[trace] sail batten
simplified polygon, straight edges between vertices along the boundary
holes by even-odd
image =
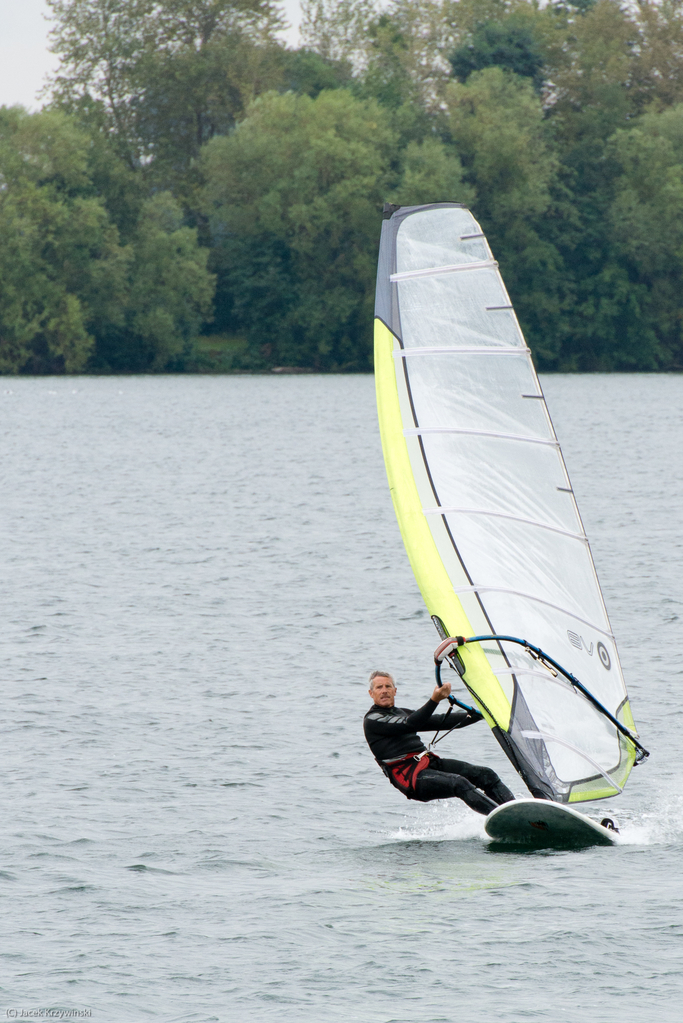
[[[587,537],[583,534],[572,532],[550,524],[535,520],[512,515],[506,513],[476,508],[454,507],[436,507],[434,508],[422,508],[425,515],[437,514],[442,515],[456,514],[477,515],[484,515],[492,517],[505,519],[526,524],[535,527],[549,530],[579,541],[584,544],[588,543]]]
[[[467,354],[504,356],[509,355],[517,356],[521,354],[530,354],[530,349],[526,348],[505,349],[493,346],[489,347],[444,346],[440,347],[425,347],[410,349],[399,349],[393,353],[395,359],[447,353],[452,354]]]
[[[616,646],[562,454],[525,341],[486,238],[469,210],[457,204],[397,208],[383,226],[377,285],[375,333],[375,369],[381,434],[392,497],[411,565],[428,608],[452,635],[520,635],[549,653],[576,675],[609,711],[627,724],[632,720]],[[534,794],[568,803],[600,798],[621,790],[636,757],[631,745],[597,709],[566,685],[540,673],[527,649],[475,643],[463,648],[464,681],[505,750]]]
[[[532,730],[522,730],[520,734],[525,738],[534,739],[541,739],[545,742],[554,742],[559,744],[587,761],[600,775],[606,779],[608,783],[614,787],[618,794],[624,790],[603,768],[586,753],[567,741],[549,733]]]
[[[525,592],[516,590],[482,584],[473,584],[473,586],[454,588],[455,594],[474,593],[500,593],[541,604],[571,618],[608,637],[614,639],[613,633],[578,615],[566,608]]]
[[[503,433],[492,431],[470,430],[462,428],[452,427],[416,427],[404,430],[405,436],[414,435],[422,435],[440,433],[455,433],[489,437],[513,441],[518,442],[546,444],[552,446],[558,446],[558,442],[555,440]]]
[[[390,276],[390,281],[395,282],[415,278],[466,271],[478,270],[498,266],[496,260],[489,260],[475,261],[449,265],[445,266],[432,267],[395,273]]]

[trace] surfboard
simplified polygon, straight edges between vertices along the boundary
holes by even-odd
[[[618,832],[606,827],[567,805],[546,800],[526,798],[503,804],[489,814],[485,822],[486,833],[493,839],[511,844],[545,846],[567,846],[614,845],[618,843]]]

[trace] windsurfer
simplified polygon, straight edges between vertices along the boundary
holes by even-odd
[[[465,727],[483,719],[478,712],[448,710],[446,714],[434,714],[437,705],[450,696],[451,686],[449,682],[435,688],[429,700],[417,711],[395,707],[396,686],[393,677],[385,672],[375,670],[370,677],[370,693],[374,703],[364,718],[365,737],[378,763],[392,784],[408,798],[424,802],[456,796],[477,812],[486,815],[498,805],[514,799],[513,795],[491,768],[477,766],[461,761],[442,758],[427,750],[418,734],[418,730],[436,731]]]

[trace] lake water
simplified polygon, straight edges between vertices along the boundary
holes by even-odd
[[[407,564],[386,485],[370,376],[41,378],[0,380],[2,459],[2,710],[0,1019],[48,1010],[105,1023],[268,1023],[454,1023],[679,1021],[681,996],[683,795],[681,787],[683,440],[683,376],[550,376],[542,380],[595,556],[642,739],[653,756],[634,772],[622,797],[587,808],[619,816],[624,841],[617,847],[576,852],[496,852],[487,844],[481,819],[459,802],[410,804],[385,781],[366,748],[361,729],[369,670],[385,666],[397,676],[403,704],[419,707],[432,690],[431,656],[437,638]],[[482,724],[443,742],[453,755],[493,766],[519,795],[525,791],[488,729]]]

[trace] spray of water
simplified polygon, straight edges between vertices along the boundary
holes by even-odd
[[[649,846],[677,844],[683,839],[683,794],[664,794],[655,805],[651,805],[645,810],[616,807],[607,804],[593,805],[584,809],[587,815],[598,822],[605,817],[613,818],[620,829],[616,844],[624,846]],[[454,803],[435,803],[427,806],[416,808],[406,818],[404,824],[388,836],[391,840],[399,842],[424,841],[455,841],[459,842],[490,841],[484,830],[484,818],[461,805]]]

